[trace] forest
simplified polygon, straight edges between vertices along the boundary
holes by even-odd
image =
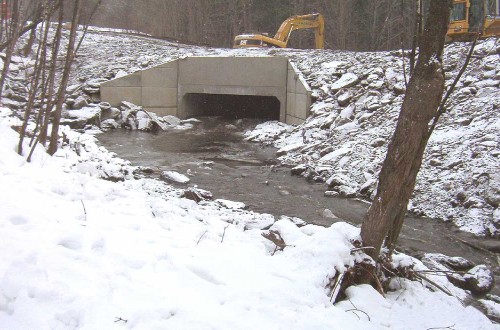
[[[170,38],[180,42],[217,47],[230,47],[235,35],[251,32],[265,32],[274,35],[283,20],[293,15],[320,13],[324,15],[326,27],[325,48],[359,51],[376,51],[400,48],[402,44],[410,48],[413,35],[416,8],[418,1],[410,0],[254,0],[147,0],[140,1],[126,0],[100,0],[101,4],[100,10],[92,17],[92,23],[96,25],[140,31],[164,38]],[[313,48],[313,32],[309,30],[295,31],[290,45],[294,48]],[[93,0],[86,4],[87,15],[97,0]]]

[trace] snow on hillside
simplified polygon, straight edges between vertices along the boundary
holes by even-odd
[[[138,169],[98,146],[93,136],[62,127],[66,142],[53,158],[38,149],[31,164],[16,154],[17,134],[8,127],[15,124],[25,101],[23,94],[26,81],[10,78],[0,112],[0,237],[0,329],[145,329],[162,328],[185,329],[279,329],[423,329],[432,328],[477,329],[498,329],[484,315],[439,291],[433,292],[419,282],[395,281],[385,299],[369,286],[352,287],[347,292],[348,300],[332,305],[328,286],[332,278],[363,256],[361,251],[352,251],[352,241],[359,237],[359,229],[345,223],[338,223],[328,228],[311,225],[300,227],[286,217],[279,219],[243,209],[241,203],[218,200],[197,202],[183,197],[187,192],[156,180],[141,178]],[[142,37],[118,35],[102,31],[89,34],[79,53],[67,102],[68,110],[76,110],[75,103],[96,108],[99,82],[186,55],[289,55],[303,72],[318,99],[306,124],[296,127],[271,122],[250,133],[252,139],[278,145],[283,162],[292,165],[308,164],[304,174],[315,180],[327,180],[338,194],[370,194],[402,97],[401,71],[397,53],[355,53],[308,51],[235,51],[178,45]],[[446,125],[434,136],[432,153],[428,154],[412,210],[447,215],[444,198],[461,188],[464,192],[457,199],[455,221],[470,231],[495,233],[488,215],[493,208],[483,193],[496,182],[498,149],[498,118],[490,111],[498,102],[498,64],[485,55],[492,43],[486,41],[466,86],[461,86],[456,118],[445,116]],[[282,252],[262,235],[264,227],[279,232],[287,245]],[[27,59],[15,58],[11,78],[23,77],[32,65]],[[417,270],[427,270],[418,260],[398,255],[395,262],[414,263]],[[466,50],[465,45],[457,45],[448,50],[461,59]],[[429,275],[435,282],[456,292],[442,277]],[[494,316],[499,305],[488,299]],[[466,171],[468,166],[479,173],[476,177]],[[449,190],[439,188],[447,182],[452,186]],[[460,69],[456,64],[448,72]]]
[[[77,64],[76,77],[82,89],[98,100],[98,84],[119,74],[129,73],[184,56],[214,55],[235,56],[287,56],[296,64],[311,87],[316,100],[306,123],[295,128],[268,122],[247,135],[250,140],[273,144],[281,149],[279,153],[282,163],[307,169],[301,174],[310,179],[328,183],[333,194],[349,197],[371,198],[376,188],[377,177],[391,137],[403,98],[405,87],[401,51],[368,53],[304,50],[234,50],[178,45],[147,38],[121,36],[95,33],[88,36],[82,47],[82,55]],[[448,112],[442,118],[428,145],[413,197],[408,209],[418,214],[453,222],[463,230],[482,235],[497,237],[500,233],[500,161],[500,137],[498,130],[500,123],[497,111],[500,107],[500,45],[493,39],[479,42],[470,65],[453,93],[448,106]],[[447,87],[454,80],[464,61],[469,47],[468,43],[456,43],[446,46],[444,61]],[[73,92],[75,98],[81,94],[81,89]]]

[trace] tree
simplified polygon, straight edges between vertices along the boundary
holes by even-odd
[[[362,225],[361,232],[363,243],[366,247],[372,247],[367,253],[377,261],[384,239],[386,244],[392,252],[402,227],[408,203],[414,189],[417,175],[421,165],[425,148],[432,132],[429,128],[430,121],[440,114],[438,110],[443,96],[445,79],[442,64],[442,57],[449,16],[453,0],[431,0],[429,14],[426,25],[420,40],[419,55],[413,74],[410,79],[394,134],[390,143],[379,177],[379,183],[376,195]]]
[[[66,89],[69,81],[69,77],[73,60],[75,56],[75,49],[77,30],[80,19],[80,14],[81,4],[80,0],[75,0],[73,8],[73,13],[69,38],[67,47],[66,56],[57,98],[56,107],[52,124],[52,128],[48,150],[48,154],[52,155],[58,150],[59,129]],[[61,1],[60,7],[63,8],[63,1]]]

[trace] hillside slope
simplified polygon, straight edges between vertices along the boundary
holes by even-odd
[[[296,127],[271,123],[262,125],[247,135],[250,140],[273,144],[279,148],[280,160],[285,164],[299,167],[294,171],[316,181],[328,183],[331,195],[371,197],[376,189],[377,178],[401,105],[405,88],[402,56],[400,51],[369,53],[362,53],[322,50],[232,50],[181,45],[161,40],[94,29],[84,40],[75,65],[73,84],[68,90],[68,109],[80,95],[96,107],[99,100],[99,84],[118,75],[130,73],[185,56],[213,55],[232,56],[287,56],[296,64],[311,87],[316,100],[306,123]],[[427,147],[423,164],[409,209],[415,213],[454,222],[462,229],[477,234],[498,237],[500,232],[500,143],[498,110],[500,106],[500,45],[493,39],[478,42],[472,61],[451,97],[447,113],[443,116]],[[469,47],[468,43],[455,43],[446,46],[444,58],[447,86],[451,84],[464,62]],[[20,108],[16,101],[6,99],[7,107]]]

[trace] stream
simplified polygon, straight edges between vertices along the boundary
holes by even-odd
[[[277,217],[284,215],[298,217],[307,222],[323,226],[328,226],[337,221],[346,221],[359,226],[369,206],[367,202],[355,199],[324,197],[325,185],[306,182],[304,178],[290,175],[290,168],[279,166],[275,155],[276,149],[243,140],[243,132],[252,128],[260,121],[256,119],[245,119],[233,120],[216,117],[203,117],[189,129],[174,129],[153,134],[144,132],[119,129],[96,135],[101,144],[121,157],[128,160],[134,165],[154,168],[157,174],[164,170],[173,170],[184,174],[188,173],[192,175],[189,185],[211,191],[215,198],[226,199],[243,202],[253,211],[272,214]],[[415,216],[408,214],[398,242],[398,250],[417,257],[427,252],[442,253],[451,256],[460,256],[470,260],[477,264],[486,264],[495,269],[497,284],[500,279],[498,272],[498,254],[499,240],[480,238],[461,231],[451,223]],[[322,213],[326,209],[331,210],[339,219],[325,218]],[[500,295],[498,286],[493,289],[492,294]]]

